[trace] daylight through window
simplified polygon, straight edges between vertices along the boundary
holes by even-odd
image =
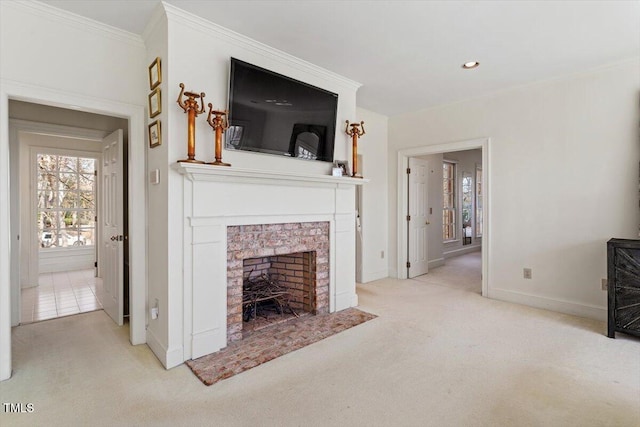
[[[443,241],[455,240],[456,236],[456,206],[455,183],[455,164],[451,162],[445,161],[443,163]]]
[[[40,248],[54,248],[91,245],[95,245],[95,159],[69,156],[46,154],[37,154],[37,223]]]

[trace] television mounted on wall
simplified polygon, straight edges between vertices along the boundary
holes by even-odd
[[[338,96],[331,92],[231,57],[229,103],[229,128],[226,132],[226,140],[225,145],[227,149],[241,150],[285,156],[296,158],[333,162]]]

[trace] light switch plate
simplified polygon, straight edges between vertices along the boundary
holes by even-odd
[[[154,170],[150,172],[149,179],[150,183],[153,184],[159,184],[160,180],[160,176],[159,169],[154,169]]]

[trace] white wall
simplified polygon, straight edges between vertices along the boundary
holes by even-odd
[[[456,162],[456,202],[457,206],[456,219],[456,240],[444,243],[443,248],[443,254],[445,258],[456,256],[469,252],[480,250],[481,244],[481,238],[475,238],[475,194],[476,166],[482,166],[482,150],[467,150],[448,153],[444,153],[443,159]],[[462,224],[462,185],[463,173],[467,173],[471,175],[473,184],[472,210],[473,208],[472,224],[473,232],[472,243],[468,245],[463,245]],[[440,187],[442,192],[442,184]]]
[[[150,65],[156,57],[160,57],[161,61],[162,82],[159,86],[161,93],[161,114],[152,119],[148,119],[148,111],[146,111],[147,125],[156,120],[161,121],[162,145],[150,149],[147,141],[145,145],[147,153],[147,173],[158,169],[160,178],[158,185],[147,183],[148,214],[147,218],[148,236],[148,277],[147,308],[154,306],[157,299],[160,316],[156,319],[148,318],[147,343],[166,367],[166,360],[168,337],[168,323],[167,308],[169,304],[168,288],[169,248],[168,196],[169,152],[171,146],[182,146],[183,138],[171,138],[167,131],[169,110],[176,107],[175,100],[168,96],[168,82],[170,75],[168,56],[168,35],[167,21],[163,7],[159,3],[143,35],[146,47],[146,63]],[[146,80],[144,88],[146,94],[150,93],[149,84]],[[182,304],[182,300],[177,300],[174,304]]]
[[[58,10],[39,3],[2,1],[0,5],[0,240],[0,380],[8,378],[11,374],[10,299],[9,267],[10,263],[9,180],[8,98],[61,106],[77,105],[88,111],[130,118],[130,156],[138,162],[142,139],[141,106],[146,102],[146,95],[143,91],[146,76],[145,49],[141,38]],[[139,299],[141,286],[144,296],[144,261],[146,248],[143,244],[144,228],[137,217],[145,211],[135,201],[145,198],[134,188],[130,193],[134,213],[130,224],[134,234],[130,234],[131,256],[137,260],[132,263],[135,300]],[[133,342],[140,342],[139,327],[144,331],[144,318],[140,321],[140,310],[133,310],[131,329]],[[141,170],[134,168],[129,180],[139,180]]]
[[[606,241],[611,237],[636,238],[640,216],[637,191],[639,150],[638,137],[640,78],[640,62],[635,59],[570,77],[537,83],[488,96],[391,118],[389,122],[389,141],[390,205],[395,203],[397,166],[394,153],[399,149],[486,137],[491,137],[489,189],[491,220],[489,296],[591,317],[605,318],[606,293],[601,290],[600,279],[606,277]],[[390,253],[395,254],[396,230],[396,215],[393,207],[390,219]],[[522,276],[523,267],[533,268],[533,279],[525,280]]]
[[[364,283],[382,278],[388,277],[388,227],[388,213],[386,207],[388,203],[387,183],[388,179],[386,154],[387,150],[388,118],[384,116],[362,108],[357,108],[355,116],[350,121],[364,121],[366,134],[359,139],[358,146],[358,153],[362,160],[358,170],[369,182],[359,188],[361,195],[360,218],[362,227],[361,266],[362,270],[360,280]]]
[[[157,320],[149,320],[148,343],[166,367],[180,365],[190,353],[186,348],[190,338],[184,336],[184,327],[192,302],[185,299],[183,261],[184,224],[183,177],[169,166],[187,157],[187,116],[175,102],[180,92],[179,83],[184,83],[186,90],[206,93],[205,104],[212,103],[214,108],[227,107],[230,59],[234,57],[339,94],[337,120],[338,124],[355,117],[355,94],[358,84],[220,27],[166,4],[161,4],[158,8],[144,35],[147,46],[147,63],[157,56],[162,58],[162,113],[159,117],[162,121],[163,146],[148,151],[148,170],[159,169],[161,178],[160,184],[149,186],[149,237],[150,258],[148,300],[152,302],[158,299],[160,314]],[[223,150],[223,159],[234,167],[264,170],[285,170],[298,173],[326,175],[330,173],[331,163],[310,161],[253,153]],[[214,159],[214,133],[206,122],[206,113],[196,118],[196,158],[207,162]],[[348,136],[336,129],[335,158],[348,159],[350,145]]]

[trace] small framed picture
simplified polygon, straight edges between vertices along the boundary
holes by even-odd
[[[350,174],[349,165],[347,161],[340,160],[336,160],[335,163],[335,167],[340,169],[342,173],[342,176],[350,176]]]
[[[149,118],[153,118],[161,113],[161,93],[160,88],[156,88],[155,90],[150,93],[148,97],[149,101]]]
[[[162,82],[161,69],[161,61],[158,56],[151,64],[149,67],[149,78],[150,90],[154,89]]]
[[[157,120],[148,125],[148,134],[150,149],[161,145],[162,141],[161,130],[161,124],[160,120]]]

